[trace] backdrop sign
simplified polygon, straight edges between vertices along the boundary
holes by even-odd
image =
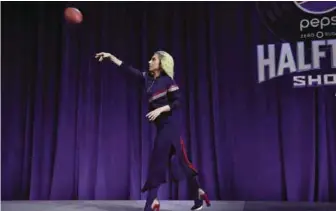
[[[314,74],[308,71],[324,69],[321,64],[322,59],[330,60],[330,69],[335,70],[336,66],[336,33],[334,29],[336,25],[336,16],[335,14],[336,2],[308,2],[302,1],[300,2],[266,2],[258,3],[257,5],[260,16],[269,30],[282,40],[282,44],[277,44],[257,45],[258,73],[258,82],[260,83],[283,75],[287,73],[299,73],[300,75],[293,76],[293,88],[303,87],[331,85],[336,85],[336,74],[333,72]]]

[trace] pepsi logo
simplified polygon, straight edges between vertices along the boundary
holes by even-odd
[[[335,28],[336,24],[336,2],[318,1],[296,1],[270,2],[264,1],[256,3],[260,19],[270,32],[282,41],[290,42],[319,40],[320,39],[336,39],[336,34]]]

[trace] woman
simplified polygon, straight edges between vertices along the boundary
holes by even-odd
[[[149,104],[149,113],[145,116],[156,125],[157,133],[154,146],[151,155],[147,180],[141,191],[143,192],[148,191],[147,200],[146,199],[145,211],[154,210],[159,211],[160,204],[157,198],[158,189],[160,185],[166,182],[166,173],[169,160],[173,158],[173,163],[172,171],[174,179],[178,181],[187,178],[190,182],[195,204],[190,210],[200,210],[203,206],[203,199],[209,207],[210,203],[206,194],[200,187],[196,178],[197,172],[188,159],[185,150],[183,141],[180,137],[178,123],[174,117],[180,104],[180,94],[178,85],[174,82],[174,60],[167,52],[161,51],[156,51],[149,62],[149,71],[142,72],[123,62],[109,53],[97,53],[95,57],[99,59],[100,62],[107,58],[125,71],[131,73],[142,81],[145,86]]]

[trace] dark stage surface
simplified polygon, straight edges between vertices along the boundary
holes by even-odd
[[[102,201],[96,200],[94,201],[2,201],[1,207],[2,211],[69,211],[73,211],[77,210],[86,211],[112,211],[116,210],[121,211],[142,211],[145,201]],[[203,210],[216,211],[283,211],[336,211],[336,203],[320,203],[298,202],[256,202],[234,201],[212,201],[212,207],[204,207]],[[171,201],[163,200],[161,203],[161,211],[174,211],[189,210],[193,203],[192,201]]]

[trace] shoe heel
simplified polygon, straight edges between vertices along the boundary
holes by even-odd
[[[202,194],[201,197],[205,202],[208,207],[211,206],[210,201],[207,195],[208,194]]]
[[[155,206],[154,204],[153,211],[159,211],[160,209],[160,204],[156,204]]]

